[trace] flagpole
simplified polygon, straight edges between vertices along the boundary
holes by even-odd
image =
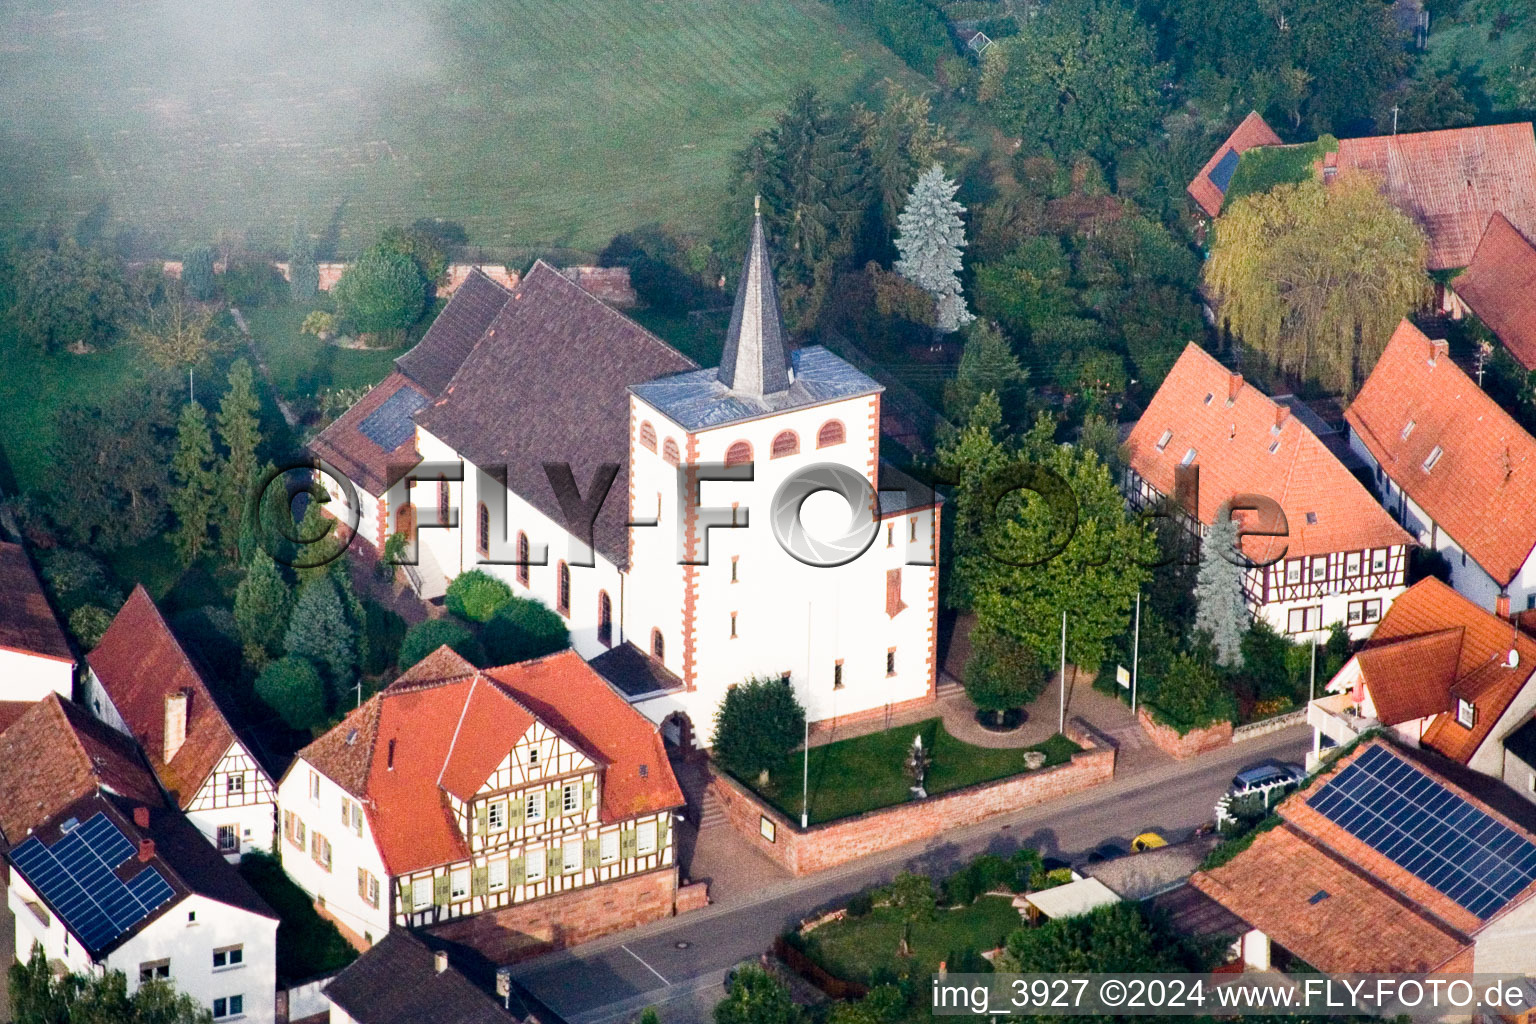
[[[1138,589],[1135,610],[1135,621],[1133,637],[1133,661],[1131,685],[1131,710],[1134,716],[1137,703],[1137,691],[1139,660],[1139,629],[1141,596]]]
[[[1059,723],[1058,732],[1064,732],[1065,708],[1065,684],[1067,615],[1064,609],[1062,617],[1061,646],[1059,681]]]

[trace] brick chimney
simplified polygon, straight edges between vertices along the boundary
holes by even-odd
[[[133,821],[135,826],[140,829],[148,829],[150,821],[149,809],[145,806],[136,806],[133,811]]]
[[[142,863],[147,863],[153,859],[155,855],[155,844],[153,840],[148,838],[144,838],[139,841],[137,859]]]
[[[1291,415],[1291,408],[1287,405],[1279,402],[1276,406],[1276,418],[1274,426],[1277,430],[1282,428]]]
[[[165,699],[163,755],[162,762],[169,764],[184,744],[186,738],[188,695],[184,690],[168,694]]]
[[[1444,339],[1435,339],[1430,341],[1430,352],[1428,363],[1432,368],[1436,366],[1440,358],[1448,354],[1448,342]]]
[[[436,974],[442,974],[448,969],[449,963],[448,952],[441,950],[434,952],[434,966]]]
[[[1229,406],[1234,403],[1237,396],[1243,385],[1243,378],[1241,374],[1235,373],[1229,373],[1229,391],[1227,402]]]
[[[1496,602],[1495,613],[1499,618],[1506,619],[1510,619],[1510,599],[1507,591],[1501,591],[1497,597]]]

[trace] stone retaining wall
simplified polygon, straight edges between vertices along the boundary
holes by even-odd
[[[1144,706],[1137,708],[1137,718],[1148,738],[1160,749],[1177,759],[1185,759],[1229,745],[1233,742],[1234,729],[1231,722],[1224,721],[1180,735],[1176,729],[1155,721]]]
[[[810,874],[999,815],[1035,805],[1109,781],[1114,773],[1115,749],[1096,738],[1081,720],[1069,721],[1065,735],[1084,748],[1066,763],[835,821],[804,829],[739,783],[723,774],[715,774],[710,784],[733,826],[751,841],[755,847],[795,875]]]

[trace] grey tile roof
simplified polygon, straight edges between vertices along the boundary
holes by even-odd
[[[759,397],[786,391],[790,388],[786,340],[776,286],[759,213],[755,212],[750,245],[736,293],[733,311],[717,377],[731,391]]]
[[[620,468],[594,526],[594,548],[621,569],[628,565],[628,516],[629,398],[624,386],[696,368],[689,359],[540,260],[528,273],[434,402],[416,414],[416,422],[482,470],[506,467],[508,487],[558,523],[567,522],[543,468],[545,463],[567,463],[585,496],[598,466],[614,462]]]
[[[486,331],[492,321],[510,299],[511,293],[476,268],[472,270],[418,344],[395,360],[396,368],[414,381],[430,394],[437,395],[444,389]]]
[[[883,386],[822,346],[810,346],[791,353],[792,382],[787,390],[758,396],[728,388],[713,369],[698,370],[644,383],[632,384],[629,390],[689,431],[703,430],[806,407],[883,391]]]
[[[643,652],[632,642],[626,641],[589,661],[589,666],[627,697],[632,698],[653,692],[677,689],[684,686],[684,681]]]
[[[359,1024],[510,1024],[514,1019],[487,993],[469,980],[451,961],[442,973],[435,969],[434,952],[420,937],[407,931],[391,930],[385,937],[337,975],[325,988],[325,995]]]
[[[943,504],[944,499],[935,489],[888,462],[881,460],[879,471],[879,511],[882,518],[906,512]]]

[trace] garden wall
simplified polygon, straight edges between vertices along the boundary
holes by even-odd
[[[1029,807],[1109,781],[1114,773],[1115,749],[1094,736],[1083,721],[1074,719],[1067,724],[1066,736],[1084,748],[1066,763],[826,823],[804,829],[735,780],[719,772],[710,784],[733,826],[758,849],[795,875],[807,875],[1005,813]]]
[[[1224,721],[1180,735],[1176,729],[1155,721],[1144,706],[1137,708],[1137,718],[1145,733],[1157,747],[1177,759],[1185,759],[1230,745],[1233,741],[1234,728],[1232,722]]]

